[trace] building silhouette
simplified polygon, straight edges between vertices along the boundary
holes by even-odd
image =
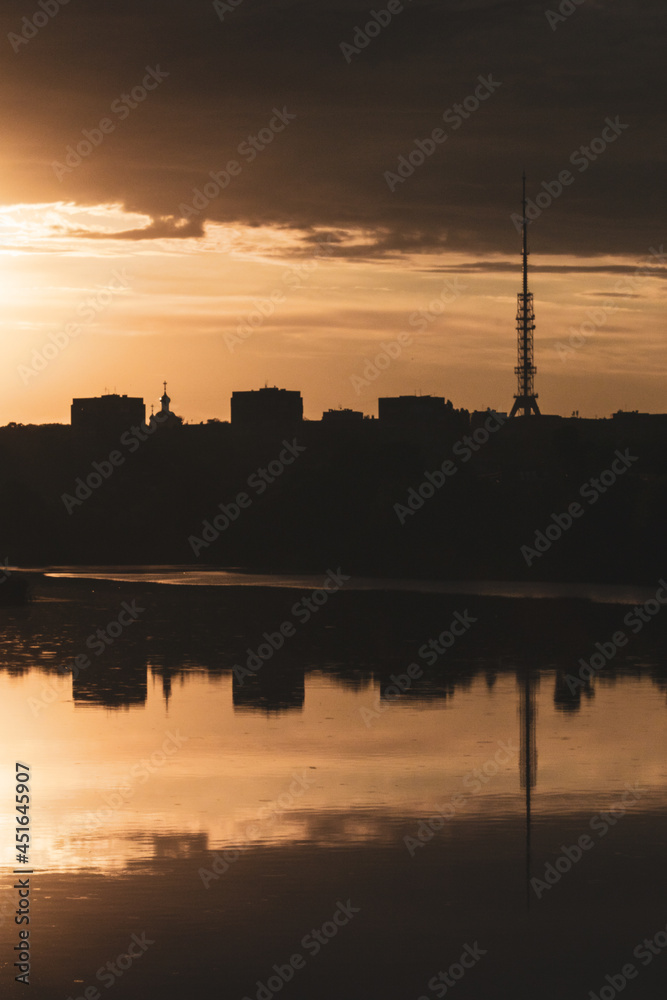
[[[364,416],[363,411],[355,411],[348,408],[344,409],[330,409],[322,413],[322,424],[331,427],[352,427],[357,426],[363,422]]]
[[[233,391],[231,401],[231,421],[233,426],[251,428],[259,428],[275,426],[283,427],[301,423],[303,419],[303,401],[300,392],[270,387],[265,387],[258,390],[242,391]]]
[[[163,384],[164,390],[160,400],[161,407],[158,421],[160,427],[167,427],[182,426],[183,422],[182,418],[176,415],[170,408],[171,400],[167,392],[167,383],[165,380]],[[153,419],[153,413],[150,418]]]
[[[484,427],[489,418],[493,418],[493,422],[498,426],[507,420],[508,416],[507,412],[499,411],[489,408],[485,410],[473,410],[470,414],[470,426],[471,430],[475,430],[480,427]]]
[[[395,397],[382,397],[378,399],[378,412],[380,422],[384,424],[403,425],[413,425],[417,423],[433,423],[444,420],[448,412],[444,397],[407,395]],[[450,411],[453,405],[449,403]]]
[[[97,397],[73,399],[71,406],[71,423],[73,430],[79,434],[93,436],[104,434],[119,434],[135,425],[142,425],[145,421],[145,404],[142,398],[113,393]]]

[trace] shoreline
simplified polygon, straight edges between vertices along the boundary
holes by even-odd
[[[70,567],[12,568],[11,572],[26,578],[33,589],[38,584],[49,589],[86,582],[98,585],[111,584],[145,588],[158,591],[166,587],[185,591],[234,592],[306,591],[319,589],[326,574],[301,574],[257,573],[247,570],[204,570],[187,567]],[[616,583],[533,581],[460,580],[456,581],[357,576],[348,578],[341,589],[348,593],[405,594],[451,597],[498,598],[513,600],[579,601],[597,604],[626,605],[642,603],[654,597],[660,581],[653,584]]]

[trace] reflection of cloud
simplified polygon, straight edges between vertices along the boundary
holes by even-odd
[[[42,872],[91,871],[112,871],[118,873],[140,864],[145,867],[164,859],[193,859],[193,866],[209,852],[236,849],[243,852],[265,847],[306,846],[313,848],[351,849],[354,845],[383,847],[402,844],[405,833],[413,835],[417,824],[438,814],[438,808],[449,801],[448,795],[423,798],[405,807],[339,805],[328,807],[321,802],[313,809],[290,810],[274,822],[249,824],[244,820],[230,823],[210,816],[202,829],[194,829],[194,824],[183,825],[183,816],[169,812],[128,814],[95,835],[81,834],[85,817],[76,813],[71,815],[72,827],[47,825],[35,841],[34,850]],[[506,823],[523,816],[526,807],[523,792],[515,790],[497,795],[485,792],[467,796],[464,803],[444,825],[441,833],[470,824],[477,830],[481,824]],[[591,816],[595,811],[588,791],[566,796],[540,790],[539,805],[533,804],[534,814],[544,821],[549,817]],[[663,789],[646,793],[630,811],[655,823],[667,807],[667,792]],[[610,808],[617,803],[623,791],[620,784],[617,789],[602,794],[598,808]],[[8,856],[1,863],[12,864]]]

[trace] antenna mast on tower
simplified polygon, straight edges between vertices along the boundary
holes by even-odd
[[[527,418],[532,414],[539,416],[540,412],[537,402],[537,395],[534,391],[534,377],[536,370],[533,360],[533,334],[535,327],[534,317],[533,296],[528,290],[528,263],[526,201],[526,177],[524,172],[522,176],[523,184],[522,209],[522,247],[523,289],[518,295],[517,322],[518,361],[515,371],[518,378],[518,388],[510,415],[512,417],[520,413]]]

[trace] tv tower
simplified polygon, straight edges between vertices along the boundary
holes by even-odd
[[[532,414],[539,416],[540,412],[537,402],[537,395],[534,391],[533,381],[536,369],[533,363],[533,333],[535,326],[534,319],[533,296],[528,290],[528,265],[526,199],[526,179],[524,171],[522,176],[523,186],[522,209],[522,239],[523,290],[518,294],[517,323],[518,361],[515,371],[518,378],[518,388],[510,415],[512,417],[522,412],[524,417],[528,417]]]

